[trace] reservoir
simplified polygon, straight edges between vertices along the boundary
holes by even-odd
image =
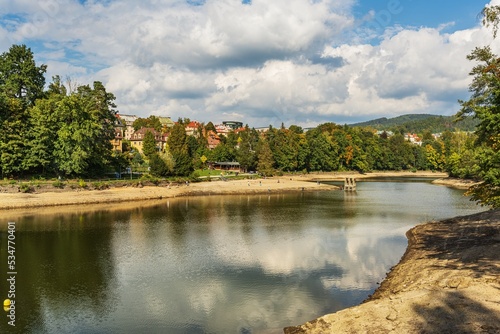
[[[399,261],[407,246],[406,231],[422,222],[470,214],[485,210],[462,195],[463,191],[431,184],[428,180],[365,181],[357,183],[357,191],[302,192],[278,194],[187,197],[95,208],[82,206],[27,210],[21,214],[16,211],[3,211],[0,220],[0,300],[7,299],[7,262],[8,222],[15,222],[15,240],[16,278],[15,285],[16,327],[9,326],[5,311],[0,322],[0,333],[280,333],[283,327],[298,324],[360,303],[373,292],[389,270]]]

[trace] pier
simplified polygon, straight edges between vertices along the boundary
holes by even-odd
[[[356,189],[356,180],[353,178],[345,178],[344,185],[344,190],[347,191],[355,191]]]

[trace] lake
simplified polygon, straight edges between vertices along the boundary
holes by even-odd
[[[0,323],[0,332],[66,333],[282,333],[283,327],[302,323],[328,313],[358,304],[374,291],[389,269],[399,261],[407,246],[406,231],[420,222],[475,213],[484,210],[463,196],[463,191],[431,184],[428,180],[358,182],[357,191],[302,192],[281,194],[217,196],[166,199],[150,205],[146,203],[129,203],[126,208],[97,210],[81,207],[55,209],[51,215],[36,209],[19,217],[6,210],[1,219],[0,279],[5,283],[8,277],[7,262],[8,221],[15,222],[15,304],[16,328],[9,326],[6,312]],[[0,300],[7,298],[7,284],[1,284]]]

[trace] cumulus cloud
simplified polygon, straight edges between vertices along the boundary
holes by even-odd
[[[35,3],[29,0],[14,1],[0,0],[3,15],[0,27],[0,46],[5,50],[12,43],[25,43],[33,49],[39,61],[48,64],[50,75],[71,76],[79,82],[103,81],[107,88],[116,95],[120,112],[145,116],[157,114],[219,122],[230,116],[254,126],[289,124],[312,125],[326,121],[340,121],[410,113],[429,113],[452,114],[458,109],[457,98],[467,98],[470,64],[465,57],[475,46],[491,44],[491,33],[478,25],[467,30],[444,33],[446,21],[435,27],[407,27],[391,24],[391,19],[381,25],[383,11],[364,13],[362,17],[355,17],[355,0],[310,0],[241,1],[227,0],[185,1],[178,0],[112,1],[41,0]],[[392,6],[390,14],[396,17],[402,8]],[[371,29],[376,24],[381,33]]]

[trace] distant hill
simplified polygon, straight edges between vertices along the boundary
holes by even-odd
[[[350,124],[351,127],[370,127],[379,130],[387,130],[395,132],[403,131],[404,132],[421,133],[427,131],[434,133],[444,132],[445,130],[454,131],[475,131],[475,128],[478,122],[470,117],[458,122],[455,122],[456,118],[455,116],[445,116],[426,114],[407,114],[392,118],[380,118],[360,123]]]

